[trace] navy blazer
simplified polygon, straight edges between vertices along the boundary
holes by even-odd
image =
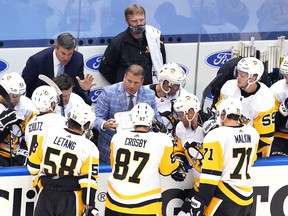
[[[37,53],[32,56],[27,60],[26,65],[22,72],[22,76],[27,86],[26,91],[26,96],[31,98],[33,91],[38,87],[42,85],[47,84],[39,79],[38,80],[38,75],[41,74],[45,75],[52,79],[54,78],[54,70],[53,55],[54,47],[49,47]],[[87,103],[91,104],[87,96],[83,90],[79,85],[77,79],[76,81],[76,76],[79,76],[82,80],[84,77],[84,64],[83,55],[75,50],[73,54],[67,65],[66,64],[63,72],[74,78],[74,84],[73,91],[84,99]]]

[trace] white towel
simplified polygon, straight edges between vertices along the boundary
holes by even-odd
[[[152,26],[148,25],[146,25],[146,29],[145,33],[146,37],[150,52],[152,63],[153,64],[151,74],[152,72],[152,82],[156,84],[157,82],[158,84],[158,74],[163,64],[163,60],[162,55],[160,48],[160,38],[161,34],[160,30],[157,29]]]

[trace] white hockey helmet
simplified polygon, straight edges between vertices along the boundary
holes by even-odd
[[[237,64],[237,70],[248,73],[248,78],[250,78],[254,75],[257,75],[257,77],[256,81],[258,81],[261,77],[263,74],[264,70],[264,66],[262,62],[263,61],[261,61],[254,57],[245,57],[247,58],[242,58]]]
[[[57,94],[55,88],[52,87],[47,85],[42,85],[44,86],[40,86],[35,89],[31,97],[31,99],[33,103],[39,112],[44,112],[53,111],[52,106],[51,108],[52,102],[55,102],[57,105],[58,100],[57,99]]]
[[[241,116],[242,112],[242,105],[240,99],[232,98],[233,97],[229,97],[227,98],[222,100],[217,108],[218,114],[218,115],[222,115],[222,114],[226,116],[230,114],[238,115]]]
[[[138,103],[132,108],[131,112],[132,118],[132,122],[134,126],[151,126],[154,118],[154,111],[150,105],[146,103]]]
[[[283,75],[287,75],[288,73],[288,56],[286,56],[283,60],[280,66],[280,71]]]
[[[80,124],[83,130],[90,129],[94,126],[94,124],[96,117],[93,107],[83,102],[84,103],[80,103],[75,106],[73,106],[69,114],[68,119],[71,119]],[[89,123],[88,128],[84,128],[84,124],[85,126],[88,121]]]
[[[26,84],[24,80],[20,74],[16,72],[11,72],[3,75],[0,82],[1,86],[5,89],[8,94],[22,95],[25,94],[26,90]]]
[[[186,75],[183,69],[176,63],[172,62],[168,62],[165,64],[160,68],[159,75],[158,80],[159,78],[159,82],[164,82],[166,79],[169,83],[169,85],[170,87],[175,84],[183,86],[185,85]]]
[[[176,112],[184,112],[185,115],[189,113],[188,112],[191,108],[195,110],[194,111],[196,114],[200,109],[200,103],[197,97],[193,94],[187,93],[189,94],[181,94],[174,102],[174,103],[173,107]]]

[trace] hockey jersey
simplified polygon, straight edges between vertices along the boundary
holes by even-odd
[[[237,79],[232,80],[228,80],[223,86],[220,93],[220,100],[216,103],[216,108],[223,98],[229,97],[238,98],[242,103],[242,113],[247,119],[248,124],[252,126],[259,132],[261,141],[259,145],[258,153],[263,151],[264,156],[269,157],[269,152],[270,146],[272,142],[275,129],[275,100],[272,92],[265,84],[258,82],[260,86],[259,90],[254,94],[244,98],[241,94],[241,89],[237,85]]]
[[[155,214],[162,215],[162,205],[161,192],[160,177],[159,173],[166,176],[170,174],[179,167],[179,161],[174,160],[173,151],[173,144],[169,136],[163,133],[148,132],[146,133],[126,131],[122,131],[114,135],[111,141],[111,153],[110,157],[111,161],[112,171],[108,179],[108,190],[106,202],[106,207],[115,211],[133,215],[142,214]]]
[[[202,162],[202,168],[200,178],[199,196],[205,201],[206,205],[208,205],[213,197],[213,196],[224,200],[231,200],[239,205],[246,206],[253,202],[253,191],[251,175],[250,174],[252,165],[253,165],[257,157],[257,150],[259,138],[259,134],[256,129],[248,125],[243,126],[233,127],[222,126],[211,131],[204,137],[203,147],[204,151],[204,158]]]
[[[185,94],[189,93],[185,89],[181,88],[177,91],[175,95],[172,96],[168,95],[164,96],[166,97],[158,97],[156,91],[156,85],[158,84],[153,84],[145,86],[148,87],[155,92],[155,99],[157,106],[157,108],[162,118],[164,124],[170,133],[171,132],[173,135],[177,122],[178,124],[178,120],[174,111],[173,113],[173,103],[180,94]]]
[[[275,124],[275,132],[274,136],[277,137],[283,138],[288,140],[288,116],[285,116],[285,117],[280,113],[279,112],[279,107],[281,103],[285,101],[285,100],[288,96],[288,85],[285,79],[282,79],[273,84],[270,88],[274,95],[275,99],[275,109],[276,113]]]
[[[202,145],[204,137],[203,127],[199,126],[194,130],[191,128],[185,128],[183,123],[179,122],[176,127],[176,137],[177,141],[176,142],[176,146],[174,147],[174,151],[176,158],[178,155],[182,155],[184,154],[187,159],[192,167],[192,172],[194,179],[194,189],[198,192],[200,174],[201,166],[202,162],[194,158],[191,158],[184,146],[186,142],[190,143],[195,142],[199,143],[199,149],[198,149],[200,153],[203,153]]]
[[[97,189],[97,181],[99,169],[99,152],[95,144],[81,135],[71,132],[66,129],[52,128],[46,128],[45,135],[39,134],[39,136],[35,135],[31,143],[27,167],[34,180],[33,186],[41,189],[43,182],[42,178],[56,180],[52,185],[56,187],[65,187],[67,191],[70,187],[71,191],[75,190],[75,181],[77,182],[76,186],[79,191],[80,187],[85,193],[90,184],[90,193],[95,194]],[[67,182],[67,177],[72,177],[70,181]],[[91,173],[91,178],[88,174]],[[81,197],[86,197],[85,194]]]
[[[46,128],[64,128],[66,124],[67,119],[61,115],[60,114],[52,113],[48,113],[40,115],[35,116],[30,120],[25,128],[25,140],[27,144],[28,149],[29,151],[30,144],[32,140],[33,135],[39,135],[42,133],[43,136],[45,134],[43,134],[46,130]]]
[[[36,108],[33,104],[31,100],[25,96],[21,95],[19,103],[13,108],[16,110],[17,124],[12,125],[10,131],[7,136],[0,144],[0,155],[6,158],[10,158],[15,156],[17,152],[20,147],[21,142],[24,141],[24,145],[25,145],[24,136],[24,134],[26,126],[33,116],[34,116],[39,113],[38,112]],[[1,106],[0,109],[1,113],[4,109],[7,109],[3,106]]]

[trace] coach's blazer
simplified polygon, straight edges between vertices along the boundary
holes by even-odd
[[[100,161],[109,164],[110,162],[109,158],[110,150],[110,142],[112,137],[115,133],[114,131],[108,130],[103,131],[101,128],[102,123],[110,118],[114,118],[114,114],[118,112],[127,111],[128,109],[127,98],[126,93],[123,82],[120,82],[109,86],[104,87],[102,92],[97,99],[96,106],[96,121],[94,126],[99,132],[98,143],[98,147],[100,154]],[[155,98],[155,93],[151,90],[142,86],[139,90],[137,94],[136,103],[140,102],[144,102],[150,105],[154,110],[156,119],[162,122],[162,119],[157,109]]]
[[[39,86],[46,84],[46,83],[37,78],[39,74],[45,75],[52,79],[54,78],[54,70],[53,55],[54,47],[49,47],[37,53],[32,56],[27,60],[26,65],[22,72],[22,76],[25,81],[27,87],[26,90],[26,96],[30,98],[34,90]],[[83,72],[84,68],[83,55],[75,50],[73,54],[67,65],[66,64],[63,72],[74,78],[74,84],[73,91],[80,96],[87,102],[90,103],[86,95],[83,90],[79,85],[77,79],[76,81],[76,76],[79,76],[81,80],[85,77]]]

